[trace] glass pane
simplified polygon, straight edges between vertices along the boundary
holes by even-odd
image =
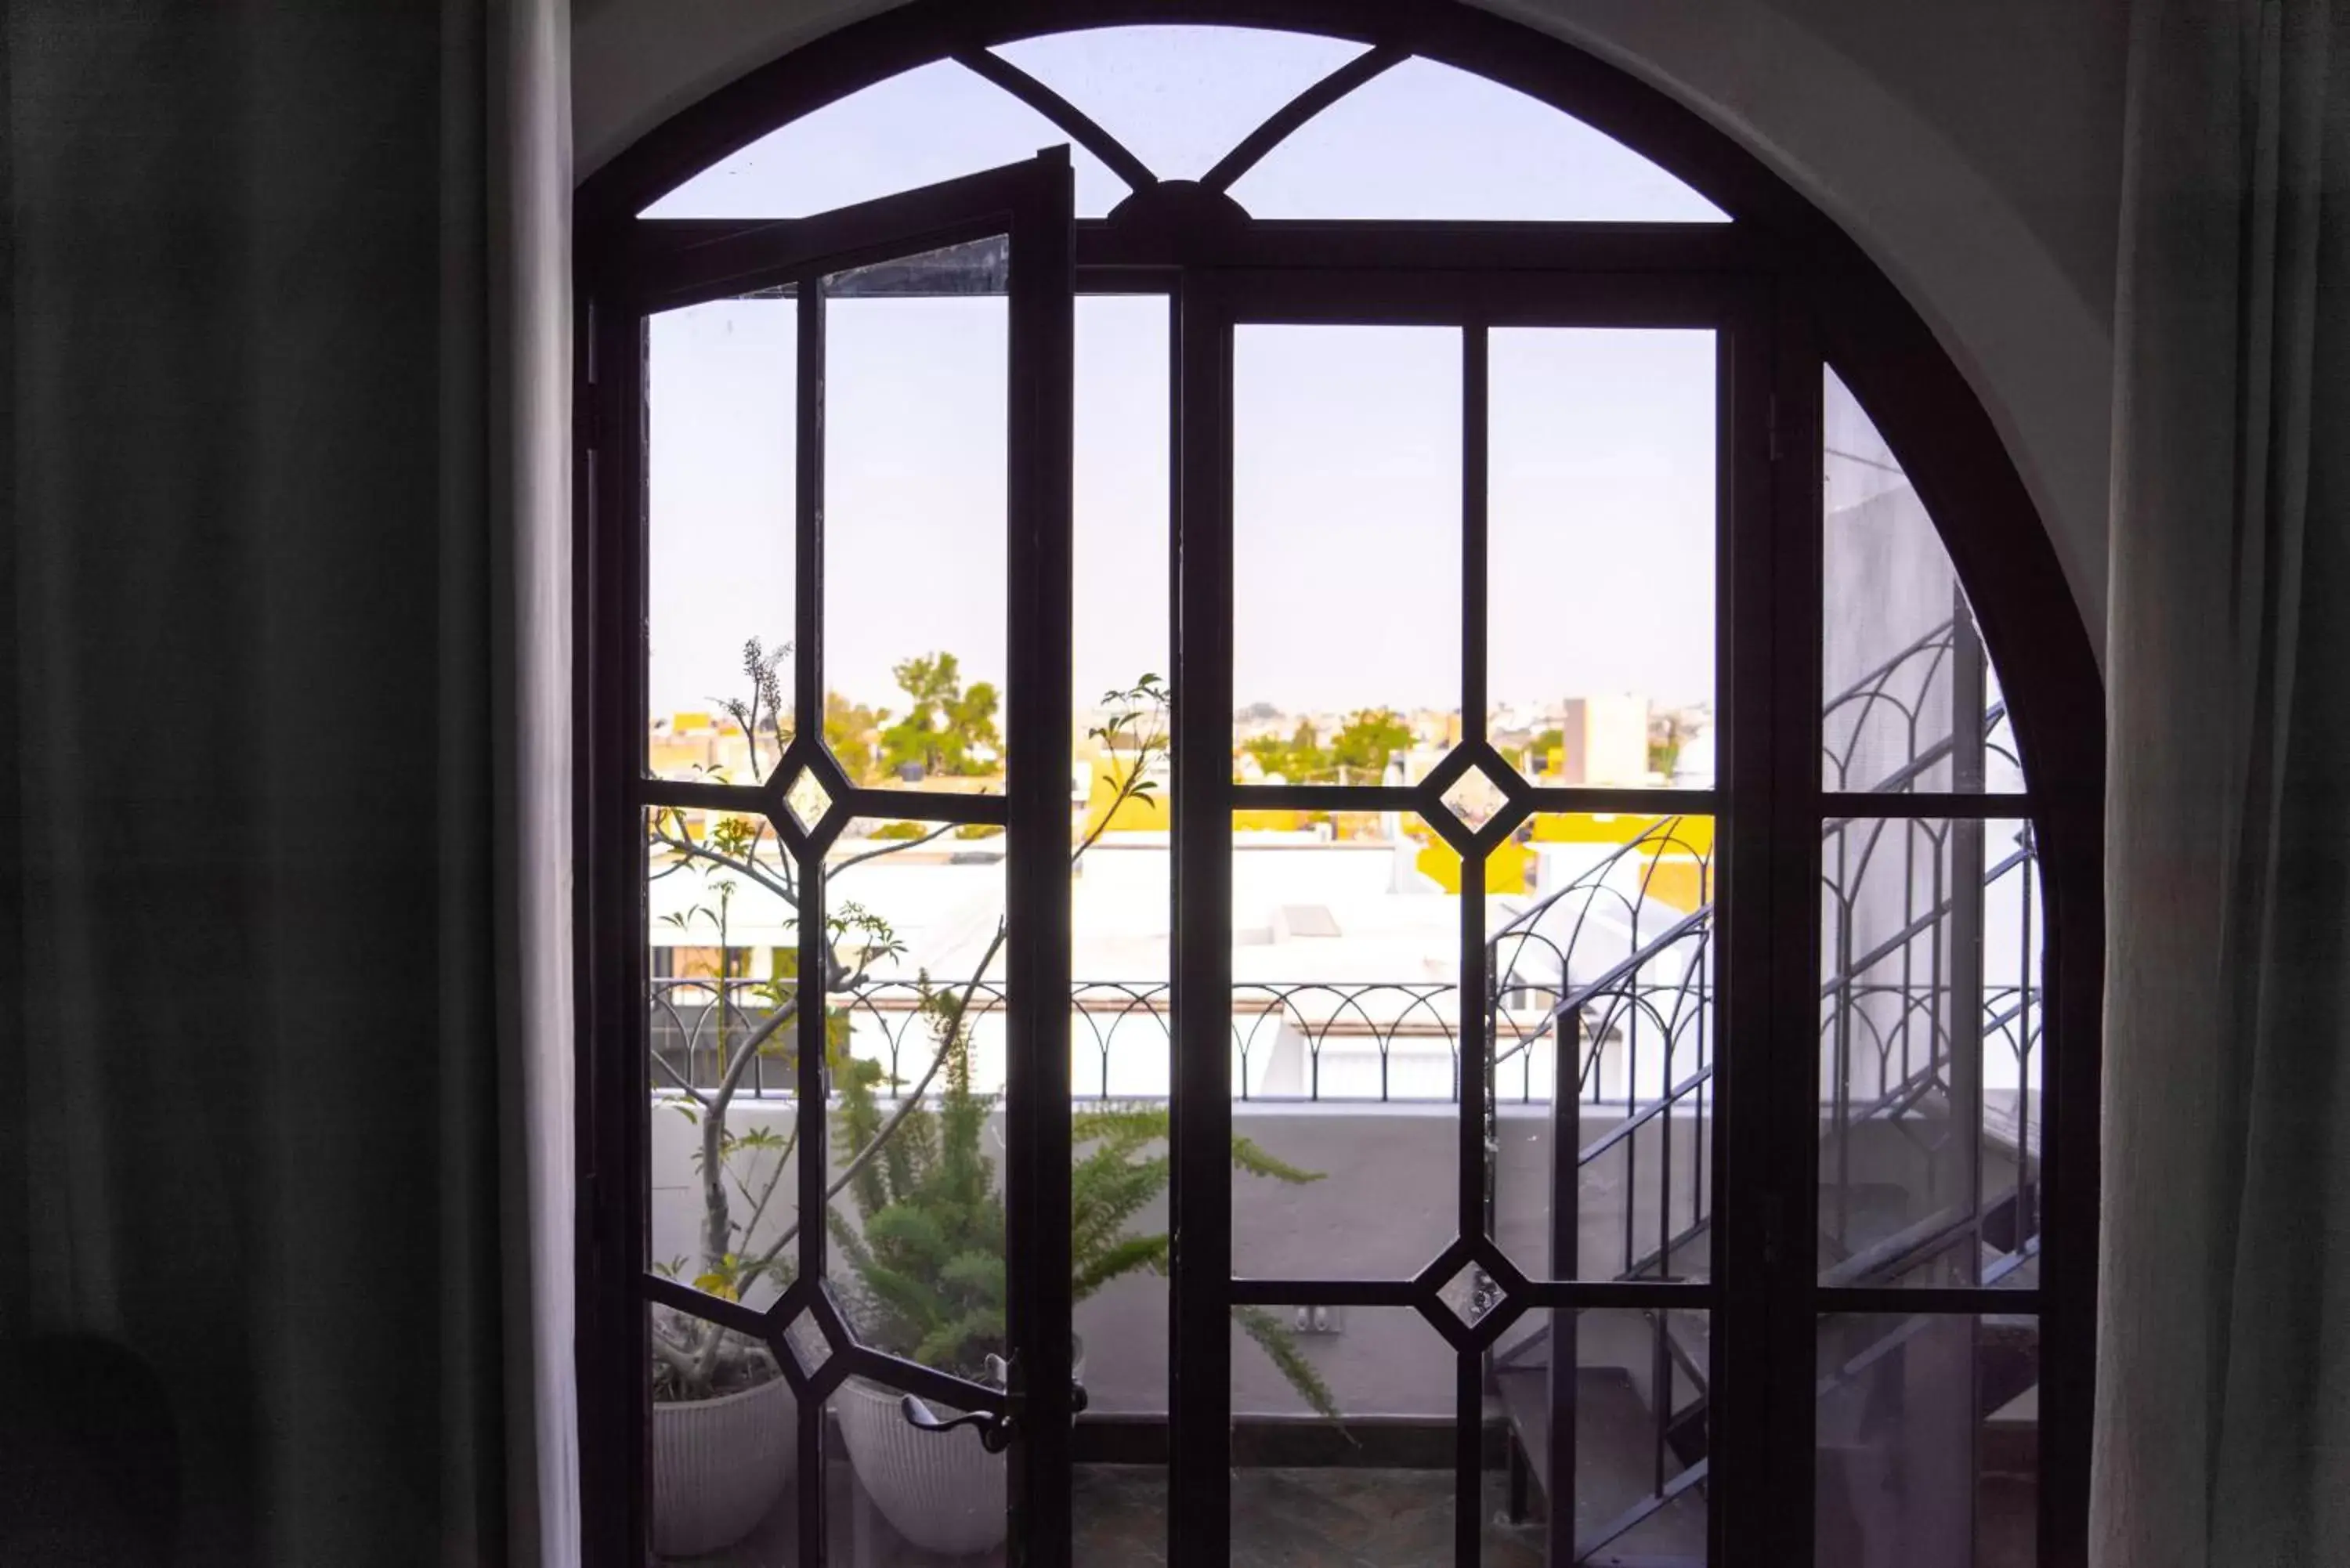
[[[1232,1087],[1236,1134],[1268,1158],[1265,1169],[1237,1172],[1233,1189],[1233,1269],[1242,1276],[1402,1279],[1415,1274],[1458,1234],[1457,1043],[1460,910],[1458,857],[1415,815],[1245,811],[1235,814],[1232,855]]]
[[[1711,331],[1509,328],[1490,334],[1489,615],[1489,739],[1531,778],[1546,784],[1711,786],[1715,648],[1716,345]]]
[[[828,1033],[837,1043],[827,1149],[834,1189],[829,1209],[828,1285],[859,1343],[976,1384],[1000,1386],[998,1359],[1009,1355],[1005,1261],[1003,858],[998,838],[981,855],[918,843],[850,866],[855,848],[837,850],[827,897],[837,974]],[[855,1480],[849,1505],[855,1537],[888,1560],[927,1563],[990,1552],[1005,1538],[1004,1457],[987,1453],[972,1428],[926,1434],[906,1424],[898,1390],[859,1376],[841,1386],[830,1405]],[[951,1402],[925,1401],[941,1419],[958,1412]]]
[[[1241,27],[1135,25],[1050,35],[996,47],[993,51],[1055,89],[1113,136],[1162,179],[1196,179],[1279,108],[1328,72],[1364,51],[1366,45],[1305,35]]]
[[[2037,1559],[2039,1325],[2033,1316],[1853,1315],[1820,1319],[1815,1561],[1825,1568],[2029,1568]]]
[[[719,1334],[725,1370],[710,1393],[685,1399],[671,1369],[656,1362],[653,1376],[650,1442],[650,1542],[655,1561],[749,1565],[788,1563],[796,1512],[797,1402],[768,1349],[657,1306],[648,1308],[652,1343],[690,1348],[699,1334]]]
[[[1457,736],[1460,695],[1461,334],[1453,328],[1253,325],[1235,329],[1233,432],[1234,646],[1237,775],[1244,781],[1378,783],[1421,752],[1421,774]]]
[[[1236,1563],[1413,1565],[1452,1562],[1457,1362],[1454,1351],[1418,1312],[1408,1308],[1267,1306],[1235,1309],[1232,1356],[1232,1461],[1231,1561]]]
[[[837,100],[765,135],[681,184],[639,214],[650,218],[746,218],[805,216],[1024,161],[1044,148],[1068,143],[1068,136],[1045,118],[959,64],[945,59],[897,75]],[[1128,192],[1123,182],[1083,149],[1072,147],[1078,214],[1103,215]]]
[[[787,296],[723,300],[652,316],[647,325],[648,587],[648,772],[653,777],[757,784],[774,767],[791,726],[789,659],[794,641],[796,301]]]
[[[1170,1283],[1166,1275],[1171,893],[1168,762],[1170,419],[1170,308],[1163,296],[1091,296],[1076,300],[1074,686],[1077,753],[1073,834],[1080,848],[1072,889],[1074,1158],[1075,1331],[1082,1349],[1088,1408],[1081,1423],[1166,1417]],[[1078,1563],[1163,1562],[1167,1544],[1165,1464],[1078,1467],[1072,1491]]]
[[[797,1137],[792,877],[771,826],[760,817],[656,808],[647,812],[648,1031],[652,1090],[648,1131],[647,1264],[651,1272],[714,1297],[766,1306],[793,1276]],[[724,1548],[749,1553],[767,1533],[785,1540],[796,1438],[795,1401],[769,1347],[685,1313],[649,1307],[652,1410],[652,1542],[662,1557],[693,1556]]]
[[[1580,220],[1721,222],[1727,216],[1682,182],[1619,143],[1547,105],[1480,76],[1415,57],[1380,74],[1300,128],[1233,185],[1232,193],[1253,216],[1284,218]]]
[[[1494,849],[1487,862],[1496,1126],[1493,1236],[1519,1266],[1535,1279],[1703,1279],[1711,1272],[1714,1033],[1712,944],[1713,824],[1711,818],[1544,814]]]
[[[898,1091],[941,1095],[958,1056],[967,1062],[972,1093],[983,1098],[1002,1094],[1005,1082],[1003,914],[1005,841],[999,829],[919,825],[920,837],[861,820],[851,824],[832,848],[826,899],[837,971],[845,976],[831,996],[837,1045],[864,1064],[877,1098],[893,1101]],[[946,1023],[959,1009],[963,1027],[950,1031]],[[835,1131],[833,1154],[844,1158],[840,1135]]]
[[[1832,790],[2020,793],[2025,784],[1997,679],[1940,536],[1887,443],[1841,379],[1829,370],[1824,379],[1824,785]],[[1966,711],[1980,708],[1979,722],[1959,722]]]
[[[1546,1533],[1555,1495],[1572,1487],[1572,1553],[1551,1561],[1701,1563],[1707,1560],[1709,1315],[1701,1311],[1596,1310],[1531,1312],[1511,1329],[1492,1354],[1491,1378],[1506,1428],[1509,1487],[1504,1518],[1532,1531],[1537,1546]],[[1571,1480],[1554,1456],[1553,1436],[1571,1431],[1574,1444]],[[1484,1563],[1515,1562],[1489,1549]]]
[[[796,1143],[795,877],[771,824],[761,816],[659,807],[647,810],[648,1010],[650,1074],[649,1267],[710,1293],[763,1306],[788,1282],[791,1256],[775,1249],[794,1220],[789,1163]]]
[[[1078,992],[1072,1024],[1072,1085],[1078,1096],[1163,1098],[1170,1091],[1169,980],[1171,908],[1169,647],[1169,306],[1162,297],[1080,297],[1076,316],[1074,693],[1076,775],[1072,782],[1075,833],[1083,847],[1073,888],[1073,976]]]
[[[1004,242],[999,238],[827,279],[825,452],[825,673],[827,689],[827,738],[852,783],[911,790],[1001,794],[1006,647],[1008,311]]]
[[[1823,842],[1821,1243],[1824,1283],[1856,1285],[2033,1285],[2038,1275],[2043,930],[2038,870],[2028,823],[1908,819],[1828,823]]]

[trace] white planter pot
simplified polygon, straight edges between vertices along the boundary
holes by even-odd
[[[973,1428],[932,1433],[917,1428],[904,1418],[901,1393],[859,1377],[849,1377],[833,1396],[833,1408],[858,1480],[876,1508],[902,1538],[924,1551],[945,1556],[969,1555],[993,1550],[1007,1535],[1005,1456],[987,1453]],[[923,1401],[942,1420],[962,1412],[952,1407]]]
[[[653,1407],[653,1480],[652,1545],[664,1557],[688,1557],[717,1551],[743,1538],[770,1511],[793,1475],[796,1451],[796,1406],[787,1383],[778,1376],[749,1389],[709,1400],[656,1404]]]
[[[874,1505],[900,1536],[921,1550],[943,1556],[966,1556],[993,1551],[1008,1533],[1005,1456],[987,1452],[973,1428],[940,1432],[919,1429],[905,1419],[902,1392],[852,1376],[833,1395],[833,1408],[859,1482]],[[923,1406],[941,1420],[963,1413],[959,1407],[925,1400]],[[1083,1350],[1078,1346],[1076,1371],[1082,1379]]]

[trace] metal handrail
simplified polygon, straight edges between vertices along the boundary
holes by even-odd
[[[1855,1283],[1894,1277],[1918,1259],[1949,1248],[1954,1239],[1981,1234],[1985,1217],[1972,1204],[1947,1209],[1835,1266],[1824,1278],[1829,1282]],[[1955,889],[1895,933],[1823,979],[1822,1000],[1855,1000],[1856,982],[1915,940],[1950,918],[1959,904]],[[1664,1509],[1710,1474],[1710,1459],[1702,1455],[1670,1479],[1660,1479],[1654,1493],[1575,1542],[1575,1560],[1583,1562]],[[1832,714],[1857,701],[1886,700],[1878,688],[1907,662],[1931,649],[1954,645],[1959,625],[1956,614],[1867,672],[1823,707]],[[1711,1064],[1577,1153],[1575,1171],[1607,1155],[1712,1075]],[[1911,719],[1914,754],[1867,793],[1904,791],[1957,752],[1958,735],[1947,735],[1919,749],[1915,744],[1917,713],[1896,702]],[[1929,1093],[1945,1066],[1938,1049],[1924,1066],[1877,1096],[1855,1120],[1866,1120]],[[2033,1008],[2038,991],[2028,980],[2010,991],[1979,1024],[1984,1036],[2005,1033]],[[1997,1283],[2038,1254],[2039,1240],[2033,1233],[1981,1272],[1983,1283]],[[1642,1258],[1629,1261],[1621,1278],[1631,1278],[1669,1254],[1711,1220],[1710,1213]],[[1698,1399],[1686,1410],[1675,1411],[1660,1391],[1652,1395],[1659,1437],[1707,1402],[1703,1382],[1697,1379]],[[2002,1201],[2021,1208],[2027,1189],[2030,1133],[2018,1111],[2018,1189]],[[2029,840],[2020,849],[1982,869],[1982,886],[1991,886],[2033,857]],[[1988,703],[1981,722],[1987,742],[2007,716],[2003,701]],[[1659,1314],[1657,1328],[1669,1350],[1681,1351],[1668,1314]],[[2022,1041],[2010,1041],[2021,1059],[2028,1057],[2037,1035],[2026,1023]],[[1823,1396],[1856,1372],[1838,1366],[1823,1382]],[[1851,822],[1832,820],[1822,825],[1825,842],[1850,829]],[[1711,900],[1690,919],[1693,924],[1711,919]],[[1520,1353],[1548,1333],[1545,1329],[1517,1348]],[[1563,1002],[1553,1016],[1571,1011]],[[1836,763],[1849,766],[1849,752]]]

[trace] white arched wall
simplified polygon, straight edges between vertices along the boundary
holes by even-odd
[[[2093,646],[2103,653],[2114,260],[2118,219],[2126,7],[2116,0],[1710,0],[1700,6],[1641,0],[1492,0],[1489,7],[1578,45],[1671,94],[1746,145],[1855,236],[1912,301],[1980,396],[2041,513]],[[813,38],[889,6],[889,0],[574,0],[574,132],[582,178],[645,131],[720,86]]]

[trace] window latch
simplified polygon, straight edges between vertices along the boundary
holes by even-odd
[[[1004,1452],[1017,1437],[1025,1410],[1025,1391],[1018,1373],[1019,1358],[1016,1354],[1008,1361],[992,1354],[985,1359],[989,1379],[1005,1391],[1006,1408],[1001,1413],[981,1409],[942,1418],[912,1394],[901,1397],[901,1413],[909,1425],[927,1432],[943,1433],[962,1428],[973,1428],[984,1450],[993,1455]],[[1088,1401],[1083,1384],[1072,1378],[1070,1408],[1073,1415],[1086,1410]]]

